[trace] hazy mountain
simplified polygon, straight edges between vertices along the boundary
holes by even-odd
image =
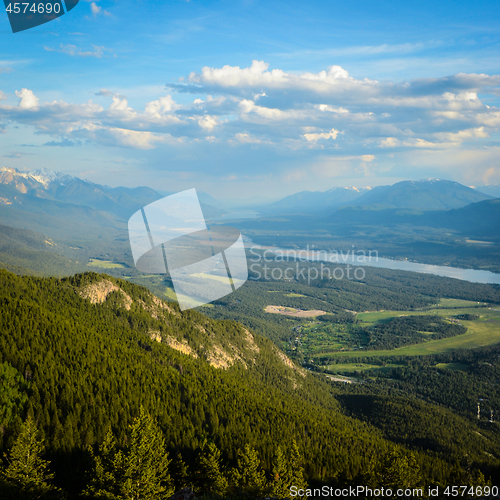
[[[95,210],[108,212],[126,220],[135,212],[146,205],[160,199],[163,195],[148,187],[127,188],[123,187],[112,188],[58,172],[45,169],[21,172],[16,169],[3,167],[0,171],[0,203],[11,206],[15,200],[19,202],[24,198],[19,195],[26,195],[32,198],[42,198],[91,208]],[[216,201],[204,192],[200,199],[202,208],[206,217],[214,217],[224,215],[225,211],[210,205],[205,200]],[[30,200],[32,206],[34,201]]]
[[[152,189],[145,187],[141,187],[133,189],[121,187],[113,188],[97,184],[58,172],[50,171],[46,169],[21,172],[15,169],[3,167],[0,171],[0,195],[4,204],[9,205],[13,203],[14,199],[21,200],[20,194],[33,198],[43,198],[51,200],[64,202],[110,212],[123,218],[127,218],[144,205],[159,199],[161,195]]]
[[[262,208],[260,211],[264,213],[311,213],[320,211],[354,201],[367,191],[367,188],[345,187],[335,187],[324,192],[318,191],[303,191],[286,197]]]
[[[111,188],[92,183],[76,178],[74,178],[66,184],[52,183],[47,191],[57,200],[84,206],[88,206],[96,209],[111,212],[123,218],[127,219],[136,211],[148,204],[161,198],[161,195],[152,189],[145,187],[141,187],[133,189],[121,187],[117,188]]]
[[[75,261],[61,255],[66,249],[53,240],[37,232],[0,225],[0,267],[19,274],[35,274],[63,276],[87,269],[85,263]]]
[[[356,199],[353,204],[363,206],[369,205],[381,207],[426,210],[447,210],[462,207],[469,204],[493,198],[491,196],[453,181],[434,179],[426,179],[418,181],[404,181],[388,186],[378,186]]]
[[[495,198],[500,198],[500,184],[494,184],[490,185],[484,185],[475,187],[476,190],[494,197]]]
[[[28,173],[20,172],[16,169],[3,167],[0,170],[0,187],[7,187],[18,193],[24,194],[29,193],[41,197],[46,197],[50,196],[46,192],[44,184],[39,181]],[[10,204],[11,200],[3,197],[1,190],[0,193],[0,203],[6,204]]]
[[[41,183],[46,187],[53,183],[64,185],[67,184],[76,178],[76,177],[59,172],[50,170],[45,168],[41,168],[43,169],[38,169],[27,172],[27,174],[36,180]]]
[[[471,204],[459,209],[450,210],[440,214],[436,214],[436,221],[429,220],[429,224],[440,224],[441,226],[456,230],[468,236],[483,237],[489,240],[498,240],[500,236],[498,229],[500,218],[500,199],[491,199]]]
[[[469,236],[480,236],[497,240],[500,236],[497,229],[500,218],[500,199],[489,199],[476,203],[472,203],[458,209],[444,210],[418,210],[410,209],[376,208],[369,206],[349,206],[340,208],[332,215],[316,219],[319,227],[326,225],[344,226],[349,229],[356,226],[373,227],[381,226],[390,227],[398,227],[407,226],[425,228],[425,227],[440,228],[447,230],[452,230],[458,234]],[[302,224],[308,224],[306,219]]]
[[[491,198],[490,195],[452,181],[432,179],[417,181],[403,181],[393,185],[379,186],[372,189],[349,187],[351,188],[336,187],[324,192],[303,191],[286,197],[261,209],[262,214],[310,214],[349,205],[364,206],[373,206],[379,208],[397,208],[423,210],[447,210],[460,207]]]

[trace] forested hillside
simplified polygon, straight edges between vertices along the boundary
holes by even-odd
[[[498,471],[498,439],[485,441],[473,432],[474,426],[463,417],[453,417],[457,435],[467,435],[466,447],[461,449],[460,440],[451,450],[436,450],[421,443],[411,451],[391,441],[391,427],[382,431],[360,419],[347,416],[338,401],[339,389],[294,364],[268,340],[253,333],[235,322],[212,320],[195,311],[180,313],[176,304],[162,302],[144,288],[106,276],[90,273],[65,279],[21,277],[0,270],[0,378],[2,405],[0,416],[2,452],[12,449],[30,416],[38,427],[55,475],[53,482],[74,497],[88,487],[92,460],[89,449],[98,456],[110,430],[120,450],[132,446],[128,426],[137,424],[142,409],[157,423],[171,459],[180,453],[189,470],[189,484],[196,484],[199,492],[214,490],[201,471],[200,460],[209,445],[220,450],[219,461],[227,467],[236,467],[247,444],[259,455],[266,480],[270,480],[279,448],[290,458],[292,442],[296,441],[307,482],[337,485],[382,481],[387,457],[394,453],[413,458],[414,483],[444,483],[449,479],[454,463],[468,452],[478,475],[480,467],[487,476]],[[239,481],[227,473],[227,491],[239,491]],[[169,473],[179,486],[179,472],[173,468]],[[415,418],[427,409],[415,407]]]

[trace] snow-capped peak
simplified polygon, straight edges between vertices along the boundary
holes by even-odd
[[[54,171],[45,168],[33,170],[26,173],[37,181],[44,185],[46,189],[51,183],[56,182],[63,185],[75,179],[75,177],[70,175],[65,174],[61,172]]]

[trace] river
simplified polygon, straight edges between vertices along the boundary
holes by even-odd
[[[407,271],[429,274],[445,277],[454,278],[470,282],[492,284],[500,284],[500,274],[482,270],[467,269],[418,263],[405,260],[393,260],[372,255],[371,257],[359,251],[347,252],[345,254],[341,252],[331,252],[312,250],[299,250],[285,249],[277,247],[267,248],[270,252],[275,253],[280,256],[310,261],[327,262],[334,264],[349,264],[357,266],[365,266]],[[246,248],[252,247],[258,249],[263,250],[266,248],[253,244],[250,240],[246,239]]]

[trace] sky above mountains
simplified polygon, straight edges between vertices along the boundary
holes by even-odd
[[[343,2],[175,1],[81,1],[77,7],[58,20],[12,35],[5,12],[0,17],[0,165],[28,170],[46,167],[108,185],[147,185],[160,190],[175,191],[194,187],[219,197],[283,196],[304,189],[323,190],[336,186],[372,186],[428,177],[448,178],[468,185],[499,183],[500,69],[500,19],[498,2],[420,1]]]

